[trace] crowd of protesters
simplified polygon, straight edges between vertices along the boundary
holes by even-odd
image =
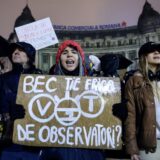
[[[36,50],[31,44],[24,42],[9,43],[2,37],[0,37],[0,72],[1,70],[0,79],[0,160],[39,160],[102,160],[111,158],[121,159],[142,160],[140,159],[151,160],[156,160],[160,154],[160,73],[160,44],[152,42],[148,42],[142,45],[139,50],[139,66],[138,70],[127,72],[121,82],[121,91],[122,93],[121,102],[113,105],[113,115],[119,118],[122,122],[123,135],[122,139],[125,146],[119,151],[106,151],[98,149],[91,149],[56,147],[45,148],[19,145],[12,142],[13,124],[15,119],[24,118],[25,112],[23,106],[16,104],[16,100],[19,81],[21,74],[43,74],[41,70],[35,67]],[[51,75],[80,76],[120,77],[118,71],[118,70],[126,68],[132,63],[128,60],[121,62],[124,57],[117,54],[107,54],[99,58],[93,55],[86,56],[80,44],[72,40],[66,40],[60,44],[56,56],[56,63],[50,68],[49,73]],[[127,64],[126,67],[122,65]]]

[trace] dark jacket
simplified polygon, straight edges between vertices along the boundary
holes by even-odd
[[[125,140],[127,153],[132,155],[134,154],[138,154],[140,149],[144,150],[144,149],[148,151],[155,148],[156,146],[156,118],[155,105],[153,92],[152,87],[148,80],[145,79],[139,71],[139,73],[137,72],[128,80],[125,89],[125,96],[127,100],[128,116],[125,123],[125,132],[126,130]]]
[[[19,151],[25,148],[24,146],[24,148],[20,145],[15,145],[11,143],[11,141],[13,130],[13,123],[15,119],[24,117],[24,111],[23,106],[16,104],[16,99],[18,87],[18,85],[21,74],[40,74],[43,72],[40,70],[35,68],[35,66],[31,66],[30,68],[26,70],[21,67],[23,66],[16,64],[18,65],[14,65],[13,70],[2,75],[1,75],[0,79],[1,83],[0,97],[0,114],[4,116],[4,124],[5,124],[4,128],[4,132],[3,139],[1,142],[3,145],[3,142],[5,146],[2,148],[4,149],[12,151]],[[6,141],[6,145],[5,143]]]
[[[3,113],[9,113],[11,116],[11,120],[12,118],[12,114],[14,113],[16,105],[16,99],[18,87],[19,79],[21,74],[40,74],[43,72],[40,70],[35,68],[35,66],[32,66],[28,69],[23,69],[22,66],[17,64],[18,65],[14,65],[13,70],[2,75],[1,76],[1,89],[0,93],[2,98],[1,97],[0,106],[0,112]]]

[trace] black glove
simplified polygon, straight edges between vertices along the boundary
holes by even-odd
[[[22,105],[18,105],[16,104],[13,108],[10,114],[11,120],[19,119],[23,119],[25,116],[25,110],[23,106]]]
[[[128,111],[126,106],[127,100],[124,101],[120,103],[113,104],[112,108],[112,112],[114,116],[118,117],[119,119],[123,121],[127,118],[128,114]]]

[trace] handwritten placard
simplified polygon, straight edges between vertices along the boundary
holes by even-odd
[[[54,30],[50,18],[44,18],[46,19],[39,20],[35,22],[31,23],[18,27],[15,28],[16,33],[18,37],[19,41],[24,41],[33,45],[36,49],[37,50],[47,47],[54,44],[58,43],[58,40]]]
[[[112,115],[112,104],[120,102],[120,83],[119,78],[94,77],[80,77],[60,76],[38,75],[21,75],[18,91],[17,103],[23,105],[26,111],[25,118],[16,120],[14,124],[13,142],[19,144],[31,146],[74,147],[78,148],[115,149],[121,149],[121,135],[122,129],[120,120]]]

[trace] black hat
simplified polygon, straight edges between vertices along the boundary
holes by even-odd
[[[141,55],[146,55],[152,52],[156,51],[160,51],[160,44],[153,42],[148,42],[144,44],[140,47],[139,51],[138,55],[139,53],[139,57],[143,56]]]
[[[35,57],[36,51],[34,47],[30,44],[25,42],[17,42],[15,43],[11,43],[10,46],[10,53],[12,54],[16,48],[19,48],[23,50],[27,55],[29,59],[32,63],[35,62]]]
[[[6,39],[1,36],[0,37],[0,57],[5,57],[9,55],[9,43]]]

